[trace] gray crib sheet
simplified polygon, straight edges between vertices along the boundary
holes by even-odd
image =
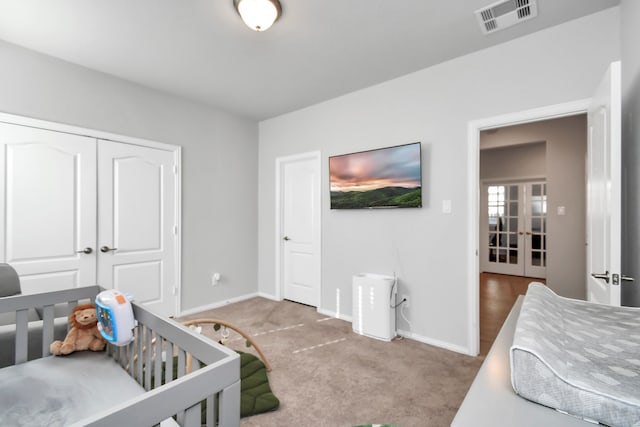
[[[76,352],[64,357],[51,356],[0,369],[0,424],[14,426],[64,426],[78,421],[144,393],[144,389],[104,352]]]
[[[579,417],[599,422],[611,426],[640,426],[640,309],[615,307],[559,297],[543,284],[533,283],[529,286],[517,324],[511,351],[511,379],[514,390],[525,398]]]

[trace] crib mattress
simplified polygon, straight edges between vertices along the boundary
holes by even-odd
[[[74,353],[63,357],[51,356],[0,369],[0,410],[3,425],[20,426],[65,426],[119,404],[144,393],[144,389],[133,379],[112,359],[102,352],[87,352]]]
[[[517,324],[511,351],[511,379],[514,390],[527,399],[579,417],[599,422],[611,426],[640,426],[640,309],[614,307],[559,297],[544,285],[533,282],[529,287]]]

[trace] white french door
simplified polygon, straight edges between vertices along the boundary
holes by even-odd
[[[320,181],[319,158],[305,156],[279,160],[278,169],[281,196],[279,210],[280,223],[279,249],[281,264],[281,276],[284,298],[290,300],[313,306],[318,308],[320,300]]]
[[[98,238],[100,255],[98,259],[98,284],[131,294],[138,301],[162,314],[174,315],[174,294],[177,290],[174,280],[175,274],[174,260],[175,256],[175,185],[173,152],[101,140],[99,144],[98,169],[99,182],[98,193],[99,197]]]
[[[481,218],[484,228],[481,241],[483,249],[481,265],[483,271],[496,273],[538,278],[546,278],[546,182],[512,183],[493,183],[484,185],[481,200],[484,211]]]
[[[23,126],[0,123],[0,198],[3,202],[0,211],[0,260],[12,265],[20,276],[22,292],[33,293],[84,286],[95,284],[96,270],[95,258],[96,240],[96,139]]]

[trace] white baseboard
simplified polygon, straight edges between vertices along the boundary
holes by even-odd
[[[471,356],[477,356],[471,354],[468,348],[443,341],[430,338],[417,334],[407,331],[401,330],[397,330],[397,334],[400,336],[424,343],[430,345],[442,348],[459,353]]]
[[[342,314],[337,313],[333,311],[326,310],[318,306],[317,311],[318,313],[326,316],[331,317],[350,322],[352,322],[352,318],[353,317]]]
[[[249,294],[243,295],[222,301],[212,303],[181,311],[179,317],[195,314],[204,311],[219,308],[231,304],[243,301],[259,296],[264,296],[257,293],[253,293]]]
[[[267,299],[275,301],[282,301],[279,299],[275,297],[277,296],[274,295],[262,292],[258,292],[257,295],[258,296]]]

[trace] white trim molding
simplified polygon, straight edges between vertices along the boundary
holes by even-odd
[[[403,330],[397,329],[397,335],[401,337],[414,340],[425,344],[430,345],[448,350],[467,355],[476,356],[476,354],[469,353],[467,348],[447,342],[435,339],[430,338],[411,332]]]
[[[469,230],[467,244],[467,265],[468,279],[467,299],[468,325],[467,348],[460,352],[475,356],[479,354],[479,198],[480,179],[479,172],[480,133],[484,130],[571,116],[586,113],[591,99],[583,99],[575,101],[559,104],[469,121],[468,126],[467,160],[468,182],[467,194],[469,206],[467,221]]]
[[[346,321],[348,322],[352,322],[352,316],[344,315],[346,314],[337,313],[334,311],[328,310],[318,307],[317,312],[320,314],[333,318]]]
[[[222,307],[247,300],[257,297],[262,296],[257,293],[251,293],[236,297],[204,305],[199,306],[185,310],[181,311],[179,317],[187,316]]]

